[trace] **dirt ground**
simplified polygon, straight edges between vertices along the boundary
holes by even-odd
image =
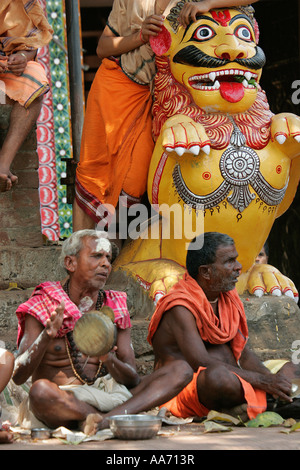
[[[132,458],[140,456],[140,462],[132,462],[132,466],[140,466],[143,461],[143,468],[148,463],[182,464],[181,460],[189,458],[190,462],[185,463],[196,464],[199,458],[198,451],[209,450],[229,451],[242,450],[248,451],[265,450],[300,450],[300,431],[296,431],[286,434],[284,426],[277,426],[265,428],[252,428],[233,426],[231,431],[222,432],[204,433],[204,426],[199,423],[190,423],[185,425],[175,426],[164,425],[159,435],[151,439],[141,440],[129,440],[110,439],[102,441],[91,441],[78,444],[67,444],[55,438],[41,441],[37,440],[32,440],[28,437],[20,439],[11,444],[0,444],[0,450],[12,450],[16,451],[33,450],[95,450],[102,451],[103,456],[99,455],[100,461],[104,460],[104,463],[126,463],[122,461],[115,462],[111,459],[122,459],[125,455]],[[159,458],[166,460],[158,462]],[[168,458],[173,462],[166,462]]]

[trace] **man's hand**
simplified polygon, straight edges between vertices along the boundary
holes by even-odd
[[[7,65],[9,71],[18,76],[22,75],[27,65],[27,58],[25,53],[21,52],[16,52],[18,53],[13,54],[8,58]]]
[[[207,12],[211,7],[210,3],[212,3],[208,0],[203,0],[200,2],[191,2],[184,5],[180,13],[179,18],[179,22],[183,27],[187,27],[191,22],[195,22],[197,14],[199,14]]]
[[[47,320],[46,324],[45,329],[48,335],[51,339],[55,338],[63,322],[63,316],[65,308],[65,304],[63,300],[51,315],[49,319]]]
[[[113,378],[118,382],[130,388],[137,386],[140,381],[139,375],[136,370],[135,357],[131,342],[131,337],[130,328],[125,329],[118,329],[117,343],[107,355],[102,356],[100,358]]]
[[[292,382],[282,374],[281,375],[280,371],[276,374],[271,374],[264,376],[261,383],[259,388],[265,391],[271,395],[275,398],[279,398],[284,401],[291,402],[292,400],[291,396],[290,396],[292,388]]]
[[[5,73],[3,72],[7,71],[7,57],[1,56],[0,59],[0,73]]]
[[[241,370],[237,373],[254,387],[262,390],[276,398],[280,398],[285,401],[291,401],[290,393],[291,393],[292,382],[291,381],[284,372],[284,368],[275,374],[271,373],[269,369],[261,362],[253,351],[246,345],[243,351],[239,363],[240,361]]]
[[[99,357],[99,360],[103,362],[104,363],[108,361],[110,357],[115,356],[115,354],[117,350],[117,346],[114,346],[108,353]]]
[[[163,16],[155,15],[151,15],[144,20],[142,24],[141,31],[141,35],[144,42],[148,42],[150,38],[150,36],[157,36],[161,30],[162,25],[163,27],[164,18]]]

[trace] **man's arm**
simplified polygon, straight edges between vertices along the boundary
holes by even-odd
[[[21,341],[15,363],[15,370],[13,376],[13,381],[18,385],[23,384],[34,372],[41,363],[50,341],[55,337],[63,321],[64,303],[62,301],[48,320],[45,329],[40,322],[30,315],[25,315],[25,329],[23,337]]]
[[[104,364],[111,375],[117,382],[127,386],[129,388],[133,388],[141,381],[136,369],[135,357],[131,341],[131,332],[130,327],[126,329],[118,329],[117,344],[115,349],[102,358]]]
[[[257,2],[261,0],[203,0],[200,2],[190,2],[184,5],[180,13],[179,17],[179,21],[184,27],[188,26],[191,21],[195,22],[197,15],[205,13],[212,9],[221,8],[228,8],[236,6],[246,6]]]
[[[280,374],[272,374],[267,367],[265,367],[256,355],[253,353],[247,345],[243,351],[239,362],[242,368],[239,372],[239,375],[247,380],[254,387],[264,390],[275,397],[279,397],[287,401],[291,401],[290,395],[292,382]],[[244,373],[246,374],[246,378],[244,377]]]
[[[108,57],[113,56],[117,57],[123,54],[131,51],[139,47],[149,41],[150,36],[156,36],[160,32],[163,21],[163,17],[158,15],[151,15],[144,20],[141,27],[141,30],[135,32],[127,36],[116,36],[107,25],[106,26],[99,40],[96,52],[97,52],[98,57],[102,59]]]

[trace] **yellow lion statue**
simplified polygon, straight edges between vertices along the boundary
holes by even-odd
[[[213,10],[198,17],[196,21],[185,28],[178,23],[178,13],[186,1],[179,1],[165,19],[163,32],[150,42],[157,58],[157,74],[155,82],[155,100],[153,110],[153,131],[156,143],[149,170],[148,183],[148,198],[159,217],[151,218],[139,237],[125,245],[115,263],[114,270],[120,269],[137,280],[154,300],[165,293],[184,273],[187,244],[201,232],[215,231],[229,234],[234,239],[243,269],[237,288],[240,293],[246,290],[257,295],[265,293],[286,294],[296,298],[298,294],[293,283],[270,265],[252,265],[267,238],[274,222],[290,205],[295,195],[299,181],[300,151],[300,117],[289,113],[275,115],[271,113],[266,97],[259,84],[266,56],[258,45],[258,28],[251,7],[245,7]],[[164,222],[169,228],[164,235]]]

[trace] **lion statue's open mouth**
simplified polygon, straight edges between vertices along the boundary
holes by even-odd
[[[218,90],[220,91],[222,97],[226,100],[232,102],[239,101],[244,97],[244,88],[255,89],[257,84],[258,75],[250,71],[246,71],[235,69],[226,69],[224,70],[214,71],[204,74],[197,74],[190,77],[188,81],[191,87],[197,90],[207,91]]]

